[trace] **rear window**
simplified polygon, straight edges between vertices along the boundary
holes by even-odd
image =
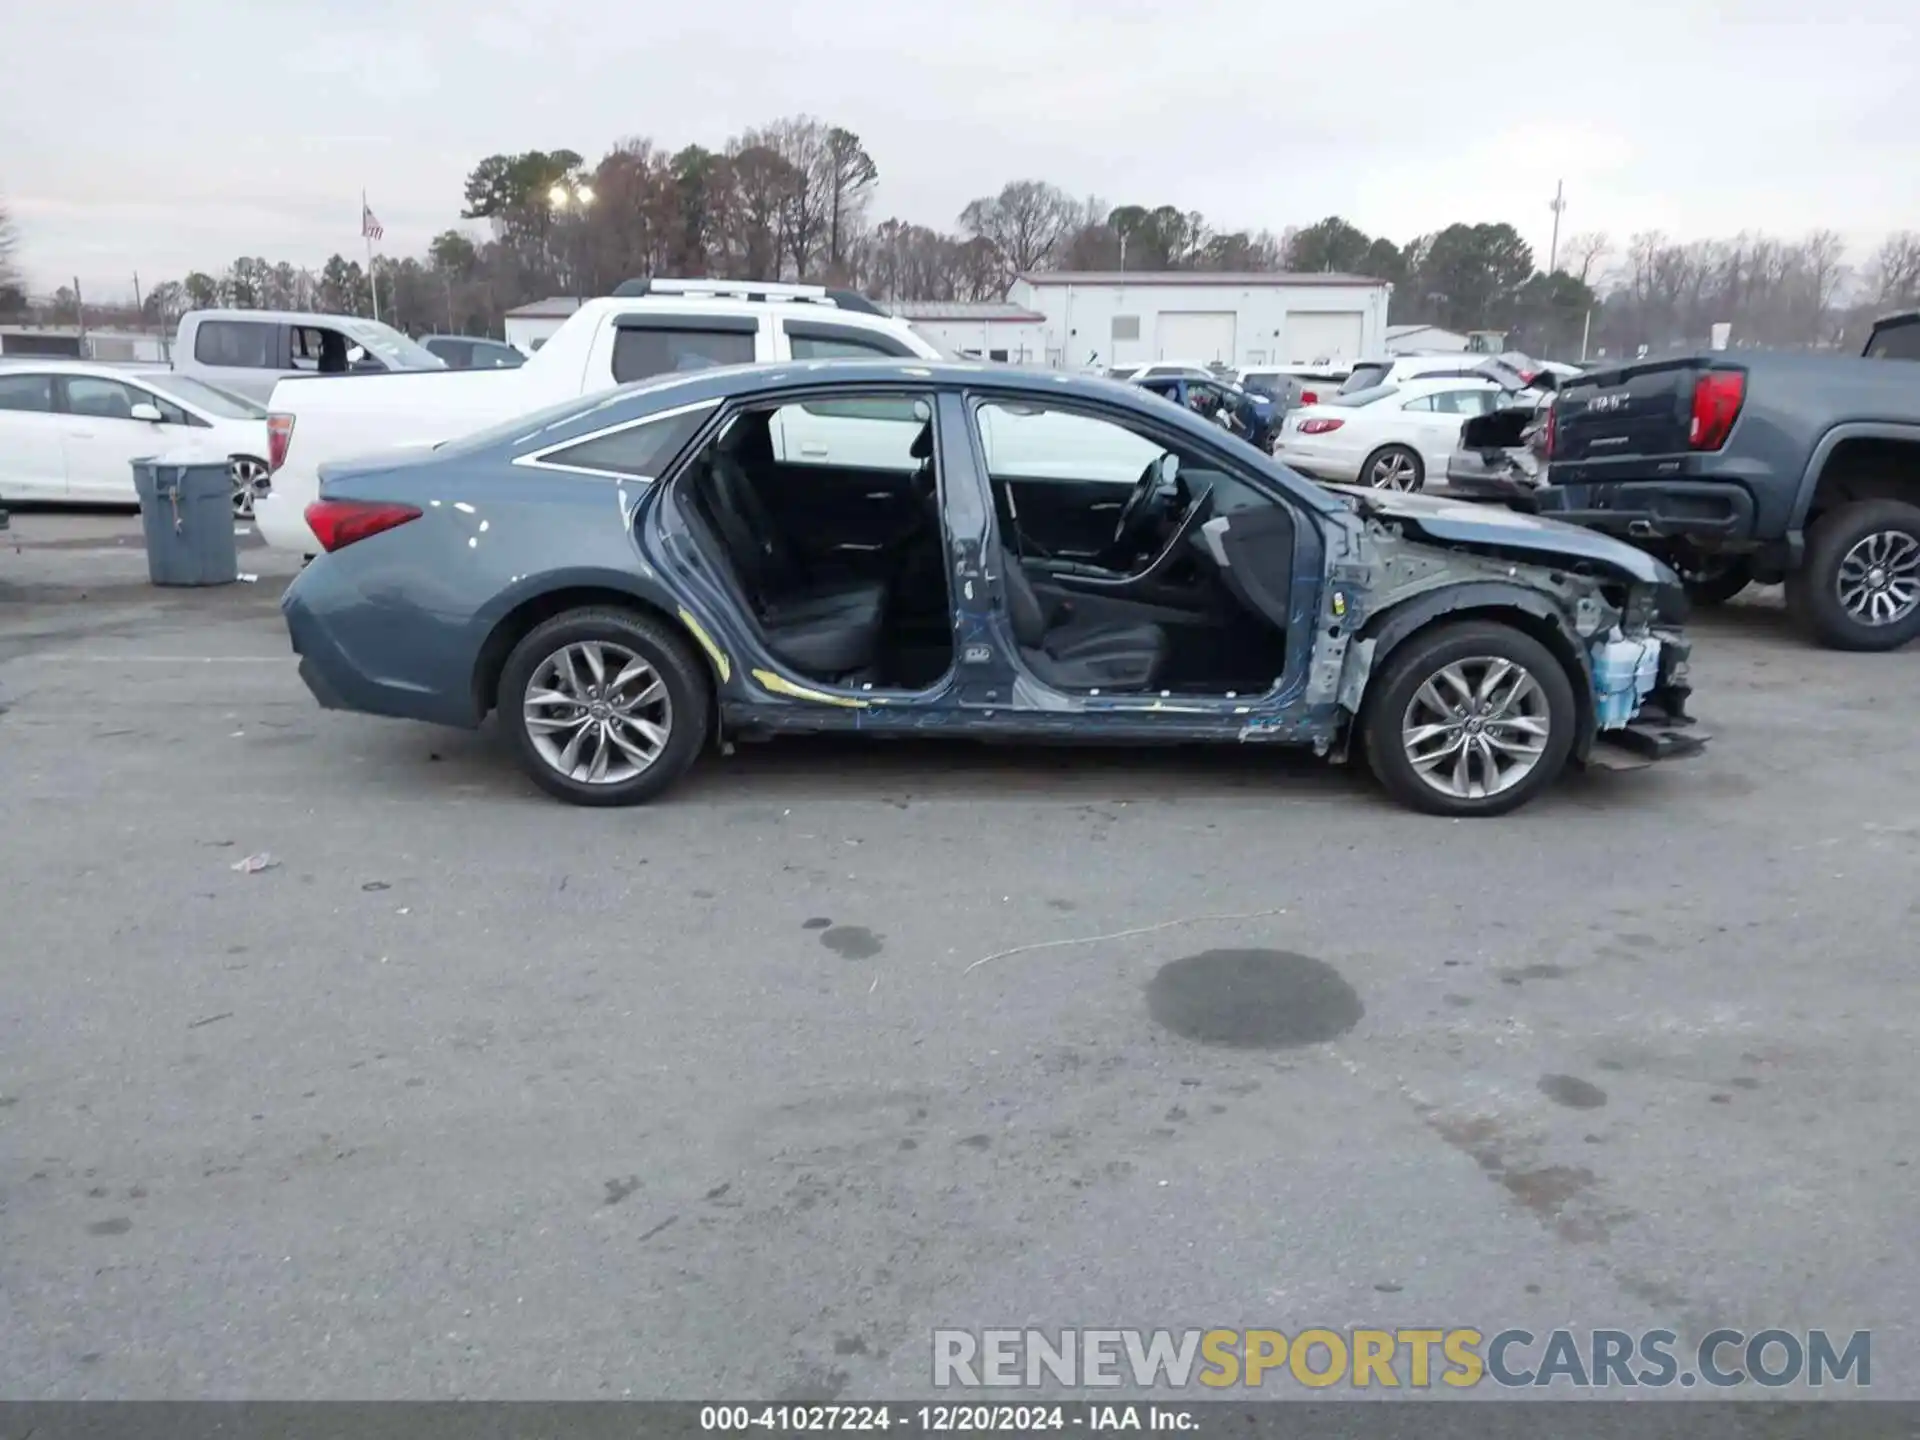
[[[1906,360],[1920,360],[1920,316],[1884,324],[1877,328],[1870,338],[1866,354],[1867,358]]]
[[[1367,388],[1349,391],[1344,389],[1322,403],[1350,407],[1366,406],[1398,393],[1398,387],[1393,385],[1375,385]]]
[[[751,364],[756,359],[754,332],[622,327],[616,335],[612,364],[615,381],[624,384],[658,375],[740,364]]]
[[[1390,366],[1385,363],[1356,365],[1340,387],[1339,393],[1343,395],[1364,391],[1379,386],[1389,372]]]
[[[271,323],[218,320],[207,320],[198,325],[194,343],[194,357],[201,364],[224,367],[261,369],[279,369],[281,364],[276,352],[279,327]]]

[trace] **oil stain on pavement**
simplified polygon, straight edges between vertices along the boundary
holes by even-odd
[[[1254,950],[1211,950],[1172,961],[1159,968],[1145,989],[1149,1012],[1158,1023],[1182,1036],[1205,1043],[1244,1049],[1277,1049],[1328,1042],[1350,1031],[1365,1013],[1359,995],[1334,968],[1317,959],[1290,951]]]
[[[821,943],[844,958],[852,960],[868,959],[880,954],[883,948],[880,937],[864,926],[836,925],[822,931],[820,935]]]
[[[1590,1082],[1570,1075],[1550,1074],[1540,1077],[1539,1088],[1542,1094],[1556,1103],[1573,1109],[1595,1109],[1603,1107],[1607,1102],[1606,1091]]]

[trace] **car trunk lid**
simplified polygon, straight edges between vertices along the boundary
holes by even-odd
[[[1703,447],[1695,423],[1702,378],[1710,375],[1745,376],[1738,367],[1718,365],[1707,357],[1688,356],[1630,364],[1577,377],[1560,390],[1555,400],[1551,462],[1557,465],[1635,457],[1664,457],[1685,455]]]

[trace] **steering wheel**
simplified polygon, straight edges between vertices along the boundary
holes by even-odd
[[[1148,464],[1124,504],[1117,523],[1114,538],[1114,546],[1145,544],[1150,538],[1146,533],[1152,524],[1152,501],[1163,483],[1163,467],[1168,455],[1162,455]]]

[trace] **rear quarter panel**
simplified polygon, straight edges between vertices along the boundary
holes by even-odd
[[[583,586],[616,590],[673,612],[672,601],[633,545],[629,532],[633,511],[652,498],[647,483],[539,472],[494,461],[451,465],[424,458],[330,476],[322,485],[323,497],[396,501],[420,507],[421,518],[316,560],[296,581],[289,595],[307,607],[351,667],[379,686],[410,698],[405,713],[454,725],[477,724],[472,681],[482,648],[497,625],[521,604],[552,591]]]

